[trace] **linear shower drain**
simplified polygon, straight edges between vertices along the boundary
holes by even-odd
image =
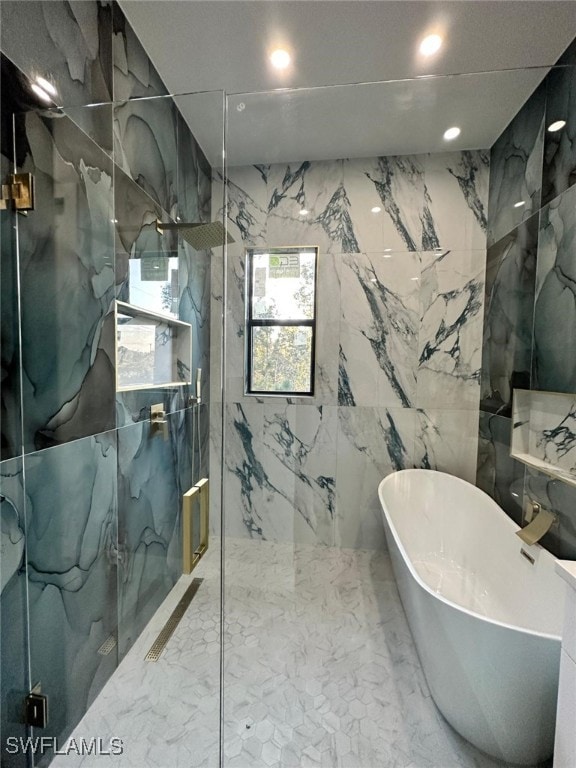
[[[98,650],[98,654],[105,656],[109,655],[114,648],[115,648],[117,644],[117,640],[116,636],[112,633],[103,643]]]
[[[189,586],[172,613],[155,641],[145,657],[145,661],[151,661],[156,662],[160,657],[170,638],[181,620],[203,581],[203,578],[195,578]]]

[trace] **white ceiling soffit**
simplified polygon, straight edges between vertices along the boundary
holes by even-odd
[[[576,5],[575,1],[459,0],[213,0],[119,0],[122,7],[170,91],[176,93],[221,89],[234,93],[416,78],[433,74],[457,74],[545,66],[554,63],[576,35]],[[449,148],[489,147],[545,74],[545,70],[458,77],[321,90],[231,98],[228,155],[231,165],[444,150],[441,135],[447,126],[460,125],[462,135]],[[221,112],[218,99],[204,101],[211,106],[199,110],[200,99],[182,99],[179,106],[212,164],[220,164],[221,149]],[[283,46],[293,53],[294,64],[282,76],[268,66],[267,55],[272,47]],[[442,33],[445,42],[439,54],[426,61],[417,53],[421,38],[432,31]],[[239,103],[245,103],[244,111],[235,110]]]

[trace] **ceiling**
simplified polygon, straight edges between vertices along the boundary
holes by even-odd
[[[122,7],[171,93],[180,94],[221,89],[230,95],[227,153],[231,165],[438,151],[448,148],[441,135],[448,126],[459,125],[463,131],[449,149],[489,147],[576,35],[576,3],[572,0],[221,0],[119,0]],[[219,165],[221,157],[221,99],[215,95],[179,98],[179,106],[212,164]],[[270,68],[267,56],[273,47],[284,47],[292,53],[293,65],[282,74]],[[419,41],[431,31],[442,35],[445,43],[438,54],[425,60],[418,52]],[[379,83],[375,85],[323,88],[355,83]]]

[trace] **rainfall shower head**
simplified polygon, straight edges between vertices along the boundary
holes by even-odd
[[[206,224],[198,223],[167,223],[157,220],[156,225],[158,232],[163,233],[166,231],[174,230],[178,231],[185,240],[196,250],[204,250],[225,245],[223,244],[236,242],[229,233],[226,237],[225,229],[220,221],[212,222]]]

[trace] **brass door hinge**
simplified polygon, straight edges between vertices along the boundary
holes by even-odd
[[[0,209],[4,210],[8,208],[8,204],[11,200],[15,209],[21,211],[25,211],[34,210],[35,205],[34,196],[34,176],[30,173],[23,173],[19,174],[10,174],[6,184],[2,184],[1,190]]]

